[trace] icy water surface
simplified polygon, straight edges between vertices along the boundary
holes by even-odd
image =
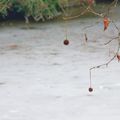
[[[70,43],[67,47],[62,43],[65,38],[65,33],[64,33],[66,24],[61,21],[37,24],[31,24],[28,29],[25,24],[21,23],[17,24],[15,23],[11,23],[6,27],[2,22],[0,30],[0,120],[89,120],[120,120],[120,81],[119,77],[120,69],[120,65],[116,59],[110,64],[108,68],[104,67],[93,71],[92,77],[93,79],[92,84],[93,82],[94,93],[88,93],[89,81],[89,68],[95,65],[99,64],[104,63],[110,59],[114,54],[117,48],[117,41],[112,42],[110,45],[104,46],[103,44],[110,40],[110,38],[117,36],[117,31],[111,23],[107,31],[103,32],[103,26],[102,19],[92,18],[88,19],[79,19],[70,21],[67,23],[68,37]],[[119,9],[117,10],[118,16],[112,16],[116,21],[117,26],[120,28],[119,15]],[[84,34],[86,33],[88,38],[88,42],[86,44]],[[115,12],[116,10],[112,11]]]

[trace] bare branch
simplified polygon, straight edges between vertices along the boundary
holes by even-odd
[[[105,44],[108,44],[114,40],[117,39],[118,41],[118,47],[116,52],[114,56],[107,62],[103,64],[98,65],[90,68],[89,70],[90,80],[90,88],[92,84],[92,70],[95,69],[101,68],[102,66],[106,66],[107,67],[118,55],[120,48],[120,31],[118,34],[118,37],[114,38],[116,39],[113,39],[107,43]],[[119,29],[114,22],[113,22],[116,29],[119,31]]]
[[[118,0],[114,0],[108,7],[107,10],[106,15],[109,15],[111,9],[117,6]]]
[[[91,8],[90,8],[87,10],[95,15],[103,18],[105,16],[104,13],[98,13],[94,10]]]
[[[88,10],[90,6],[88,6],[84,11],[79,14],[75,16],[63,17],[63,20],[71,20],[79,17],[83,15],[88,12]]]
[[[97,69],[103,66],[107,66],[106,67],[117,57],[120,47],[120,44],[119,44],[116,54],[106,63],[92,67],[89,69],[90,81],[90,88],[92,85],[92,71],[93,69]]]
[[[111,21],[119,33],[120,33],[120,31],[116,24],[112,19]]]
[[[83,15],[88,12],[93,13],[95,15],[103,18],[106,14],[109,14],[109,11],[113,8],[111,7],[116,7],[116,6],[118,2],[118,0],[114,0],[109,6],[108,9],[108,13],[103,12],[105,13],[97,13],[94,9],[93,11],[93,7],[92,9],[90,4],[87,8],[86,7],[84,11],[79,14],[75,16],[71,16],[63,17],[63,20],[69,20],[77,18]],[[64,12],[65,14],[65,11]]]
[[[107,45],[113,41],[119,38],[120,37],[116,37],[114,38],[109,41],[103,44],[106,45]]]
[[[82,30],[88,29],[95,26],[96,25],[100,23],[100,21],[99,21],[95,22],[95,23],[91,25],[85,26]]]

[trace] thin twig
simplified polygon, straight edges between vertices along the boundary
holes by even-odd
[[[113,41],[119,38],[120,37],[116,37],[112,39],[105,43],[103,44],[106,45],[107,45]]]
[[[75,16],[63,17],[63,20],[71,20],[79,17],[83,15],[88,12],[88,10],[90,6],[88,6],[83,12]]]
[[[106,63],[92,67],[91,66],[90,71],[94,69],[99,68],[103,66],[108,66],[116,57],[117,56],[120,49],[120,45],[119,45],[115,55]]]
[[[98,13],[91,8],[90,8],[87,10],[95,15],[103,18],[104,17],[104,13]]]
[[[116,24],[112,19],[111,21],[119,33],[120,33],[120,31]]]
[[[85,9],[82,13],[81,13],[75,16],[71,16],[63,17],[63,20],[69,20],[77,18],[83,15],[88,12],[93,13],[93,14],[103,18],[106,14],[105,12],[103,13],[98,13],[90,7],[92,6],[90,5],[86,8]],[[112,7],[117,5],[118,1],[119,0],[114,0],[110,5],[108,8],[108,14],[109,12],[109,11]]]

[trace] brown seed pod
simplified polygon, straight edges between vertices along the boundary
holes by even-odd
[[[88,90],[89,92],[93,92],[93,88],[90,87]]]
[[[69,45],[69,40],[65,39],[67,40],[64,40],[64,45]]]

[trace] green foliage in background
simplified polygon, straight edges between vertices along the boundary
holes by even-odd
[[[60,9],[61,11],[60,5],[58,0],[0,0],[0,15],[4,17],[8,15],[8,11],[10,11],[15,10],[13,11],[20,13],[18,12],[22,12],[26,20],[27,22],[30,16],[31,17],[36,21],[43,20],[43,21],[47,19],[51,19],[59,15],[60,13]]]
[[[9,9],[10,5],[10,0],[0,0],[0,15],[6,16],[7,14],[7,10]]]

